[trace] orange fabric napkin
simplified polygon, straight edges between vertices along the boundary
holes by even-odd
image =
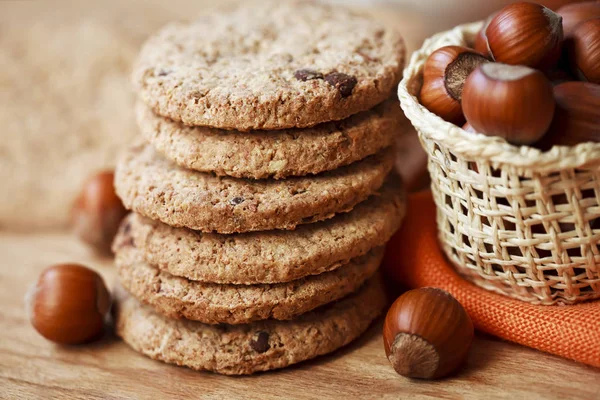
[[[600,368],[600,300],[570,306],[549,306],[533,305],[501,295],[489,292],[470,283],[460,277],[455,271],[438,244],[435,216],[435,206],[430,191],[412,194],[409,198],[408,213],[402,227],[395,235],[388,245],[384,262],[384,268],[399,283],[411,288],[430,286],[442,288],[456,297],[471,317],[476,328],[500,338]]]

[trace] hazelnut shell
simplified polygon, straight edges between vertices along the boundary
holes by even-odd
[[[104,319],[110,307],[110,296],[101,276],[93,270],[77,264],[62,264],[47,268],[41,274],[36,284],[28,294],[28,303],[31,323],[36,330],[48,340],[61,344],[78,344],[88,342],[97,338],[103,333]]]
[[[543,150],[548,150],[555,145],[564,146],[573,146],[585,142],[600,142],[600,85],[586,82],[566,82],[554,87],[554,96],[556,103],[556,112],[548,133],[536,146]]]
[[[572,70],[581,80],[588,81],[593,83],[600,84],[600,17],[582,22],[574,28],[571,38],[567,42],[567,51]]]
[[[470,318],[460,303],[448,293],[440,289],[434,288],[423,288],[409,291],[400,296],[393,304],[387,313],[383,328],[384,344],[386,355],[396,371],[400,375],[413,378],[434,379],[443,377],[453,372],[463,364],[468,354],[474,335],[474,328]]]
[[[539,71],[523,66],[513,66],[496,63],[489,63],[478,67],[469,77],[464,85],[462,106],[467,120],[476,131],[491,136],[499,136],[514,144],[520,145],[533,143],[540,139],[547,131],[552,121],[555,105],[552,93],[552,86],[546,77]]]
[[[76,235],[100,253],[109,254],[112,242],[121,221],[126,216],[127,212],[115,191],[113,183],[114,175],[113,171],[105,171],[92,176],[84,185],[80,194],[75,201],[71,211],[71,224]]]
[[[562,17],[551,10],[539,4],[524,2],[520,2],[507,5],[491,20],[485,32],[491,57],[494,61],[514,65],[523,65],[542,70],[550,70],[555,66],[560,57],[563,37]]]
[[[559,8],[557,12],[563,19],[563,30],[565,39],[569,38],[572,34],[574,28],[580,23],[590,19],[600,17],[600,1],[588,1],[586,2],[574,3],[565,5]]]
[[[464,122],[461,105],[462,91],[465,80],[472,70],[482,63],[487,62],[486,58],[479,53],[469,48],[458,46],[445,46],[433,52],[426,61],[423,74],[423,83],[420,93],[420,101],[425,107],[445,120],[461,126]]]

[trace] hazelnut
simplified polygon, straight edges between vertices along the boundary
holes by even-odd
[[[524,2],[508,4],[491,20],[485,32],[491,57],[494,61],[514,65],[523,65],[543,70],[549,70],[555,66],[561,55],[561,47],[563,38],[562,17],[551,10],[539,4]]]
[[[511,143],[520,145],[533,143],[540,139],[547,131],[552,121],[555,105],[552,93],[552,86],[546,77],[539,71],[523,66],[514,66],[497,63],[488,63],[480,66],[470,75],[464,85],[462,106],[467,120],[476,131],[491,136],[499,136]]]
[[[582,80],[600,84],[600,18],[594,18],[581,23],[575,27],[572,33],[572,37],[567,41],[567,52],[573,72]]]
[[[575,81],[577,80],[569,70],[567,66],[561,64],[566,64],[565,59],[560,59],[562,60],[558,63],[562,65],[545,72],[545,74],[550,81],[551,81],[552,85],[557,85],[566,82],[571,81]]]
[[[554,118],[548,133],[536,146],[543,150],[549,149],[555,145],[572,146],[584,142],[600,142],[600,85],[584,82],[566,82],[554,87],[554,96],[556,103],[556,109]]]
[[[600,2],[596,1],[588,1],[586,2],[568,4],[563,6],[558,9],[557,12],[563,19],[563,30],[565,39],[570,37],[574,28],[580,23],[595,18],[600,17]]]
[[[489,56],[489,50],[487,40],[486,30],[490,23],[492,19],[496,14],[494,13],[487,18],[482,28],[478,33],[475,38],[474,45],[474,49],[478,52],[486,56]]]
[[[423,288],[409,291],[400,296],[393,304],[386,315],[383,330],[385,351],[388,359],[398,374],[412,378],[435,379],[443,377],[457,370],[464,362],[468,354],[474,335],[474,329],[471,319],[459,302],[447,292],[436,288]]]
[[[93,176],[87,181],[86,181],[80,194],[77,198],[73,206],[71,213],[72,225],[75,233],[85,242],[91,245],[98,251],[102,253],[110,253],[111,244],[121,221],[127,213],[127,212],[118,196],[116,195],[113,183],[114,175],[113,171],[104,171]]]
[[[35,286],[29,291],[27,300],[31,323],[36,330],[48,340],[61,344],[78,344],[88,342],[99,337],[103,331],[105,317],[110,307],[110,296],[100,275],[88,268],[77,264],[62,264],[47,268],[41,274]]]
[[[423,76],[423,83],[420,93],[420,101],[425,107],[445,120],[461,126],[464,121],[461,106],[462,90],[466,78],[477,66],[488,61],[484,56],[469,48],[457,46],[445,46],[433,52],[425,62]]]

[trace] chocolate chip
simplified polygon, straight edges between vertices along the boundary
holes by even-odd
[[[262,331],[256,333],[254,337],[250,342],[250,347],[255,351],[259,353],[264,353],[270,349],[269,340],[269,333]]]
[[[325,81],[336,88],[338,90],[342,97],[347,97],[351,95],[354,88],[357,83],[356,77],[348,75],[343,73],[336,72],[332,72],[324,76]]]
[[[170,72],[171,71],[161,70],[160,70],[157,75],[158,76],[165,76],[169,74]]]
[[[230,199],[229,203],[234,206],[238,205],[245,201],[246,200],[242,197],[235,197],[231,199]]]
[[[301,70],[297,70],[294,74],[295,78],[301,81],[306,81],[316,79],[323,79],[323,74],[322,74],[317,71],[309,69],[299,69]]]

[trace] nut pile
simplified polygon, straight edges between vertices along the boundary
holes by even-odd
[[[434,51],[425,62],[420,98],[421,104],[445,120],[462,127],[466,131],[501,137],[514,145],[531,145],[546,151],[555,145],[571,146],[584,142],[600,142],[600,2],[573,3],[555,12],[538,4],[521,2],[508,5],[489,17],[470,48],[458,46],[447,46]]]

